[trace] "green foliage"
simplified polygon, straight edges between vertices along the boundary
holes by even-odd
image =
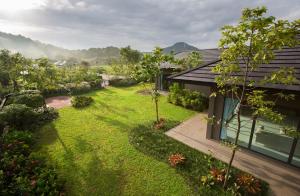
[[[0,157],[0,194],[3,195],[58,195],[62,193],[63,183],[58,177],[54,168],[49,166],[45,163],[44,158],[38,155],[32,154],[33,137],[31,133],[26,131],[21,132],[17,131],[13,131],[8,133],[1,138],[0,147],[1,152]]]
[[[52,108],[42,107],[36,108],[32,108],[27,106],[23,104],[9,104],[11,105],[4,106],[2,110],[0,112],[0,132],[5,126],[9,126],[10,129],[25,130],[33,130],[40,126],[57,118],[58,117],[58,113]]]
[[[289,46],[295,46],[299,41],[295,38],[299,30],[299,21],[290,22],[286,20],[277,20],[272,16],[265,16],[267,9],[264,7],[252,9],[244,9],[243,14],[237,26],[224,26],[222,29],[222,37],[220,41],[220,46],[223,50],[221,57],[222,61],[212,71],[219,74],[216,80],[219,90],[223,94],[230,95],[234,98],[238,99],[244,106],[247,105],[253,109],[253,116],[261,116],[272,120],[278,122],[283,120],[283,116],[274,110],[276,103],[268,98],[270,93],[265,90],[255,90],[256,86],[272,84],[279,84],[288,85],[297,83],[295,76],[295,70],[291,67],[284,67],[279,69],[268,75],[262,81],[256,81],[250,77],[252,72],[257,72],[262,64],[268,64],[274,57],[274,50]],[[273,100],[284,98],[288,99],[293,97],[280,92],[279,94],[275,94],[277,97],[272,96]]]
[[[143,125],[139,125],[133,128],[129,135],[129,139],[132,145],[139,150],[144,153],[164,162],[168,163],[171,155],[178,154],[182,157],[184,157],[184,162],[182,162],[175,167],[176,170],[187,179],[190,185],[195,188],[197,194],[202,195],[235,195],[228,190],[224,191],[220,186],[207,186],[202,184],[200,179],[207,175],[212,168],[223,168],[227,165],[220,161],[215,159],[211,156],[200,152],[185,145],[165,135],[164,132],[170,129],[178,124],[178,122],[170,121],[166,121],[165,126],[161,129],[158,130],[153,127],[151,123]],[[266,196],[267,191],[267,186],[263,191]],[[237,169],[232,170],[236,173],[238,173]]]
[[[156,47],[151,54],[144,54],[144,55],[139,66],[137,66],[133,73],[135,79],[139,81],[146,82],[150,82],[154,84],[152,88],[152,99],[154,100],[156,112],[156,120],[158,123],[159,119],[158,104],[159,99],[158,84],[158,80],[161,73],[160,66],[162,63],[167,62],[172,62],[174,61],[174,57],[172,54],[170,55],[163,54],[163,49]]]
[[[36,108],[41,107],[45,105],[45,101],[43,96],[41,94],[37,93],[28,93],[24,92],[24,93],[9,97],[9,99],[7,101],[7,105],[10,104],[23,104],[29,107]]]
[[[140,81],[149,82],[154,82],[157,80],[156,79],[160,73],[160,65],[165,62],[170,62],[174,61],[174,57],[173,55],[169,55],[163,54],[163,49],[157,47],[150,53],[144,54],[144,55],[139,66],[134,74],[136,79]]]
[[[168,101],[176,105],[180,105],[186,108],[193,109],[193,110],[202,111],[208,107],[208,99],[199,92],[197,91],[193,91],[186,89],[181,88],[178,83],[174,83],[170,88],[170,91],[168,97]]]
[[[183,70],[184,70],[188,69],[193,68],[201,64],[202,62],[202,57],[200,53],[195,51],[194,51],[190,53],[189,54],[186,58],[185,58],[178,60],[179,61],[176,63],[181,65]]]
[[[110,74],[119,76],[123,76],[127,78],[133,78],[133,73],[136,67],[140,61],[142,56],[142,52],[141,54],[138,50],[131,49],[130,45],[126,47],[120,49],[120,59],[115,59],[110,62]]]
[[[85,107],[90,105],[93,101],[92,97],[84,96],[73,96],[71,102],[73,107],[78,108],[80,108]]]
[[[104,72],[101,68],[88,66],[86,62],[81,65],[69,67],[58,67],[45,58],[36,59],[34,60],[26,58],[19,54],[13,54],[6,50],[0,50],[0,97],[10,92],[17,92],[21,90],[36,89],[40,91],[45,95],[58,94],[66,94],[70,91],[69,84],[72,84],[72,90],[81,92],[82,88],[86,89],[88,85],[88,90],[90,89],[101,88],[102,78],[100,74]]]
[[[183,87],[182,89],[178,83],[174,83],[169,87],[168,102],[172,103],[176,105],[181,105],[181,98],[183,95]]]
[[[9,104],[11,105],[4,106],[2,110],[0,112],[0,124],[2,128],[6,125],[19,130],[24,130],[31,129],[38,121],[38,113],[33,110],[32,108],[27,106],[23,104]]]
[[[35,112],[38,114],[38,118],[37,119],[39,124],[42,125],[48,122],[54,121],[53,120],[58,118],[59,114],[58,113],[54,108],[48,107],[40,107],[36,109],[35,108]]]
[[[133,79],[127,78],[122,79],[120,78],[114,78],[110,80],[109,79],[109,83],[111,86],[120,87],[127,87],[137,84],[137,81]]]
[[[127,64],[135,64],[139,63],[139,62],[141,59],[142,55],[138,50],[134,50],[129,46],[123,48],[122,49],[121,47],[120,52],[122,62],[125,62]]]

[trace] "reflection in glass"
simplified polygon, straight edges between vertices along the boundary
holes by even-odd
[[[287,126],[291,127],[296,128],[297,124],[297,120],[292,117],[293,116],[288,116],[283,123],[275,123],[269,120],[261,118],[257,119],[254,133],[251,148],[253,150],[264,154],[283,161],[288,161],[288,159],[293,141],[293,138],[286,135],[283,130],[283,127]]]

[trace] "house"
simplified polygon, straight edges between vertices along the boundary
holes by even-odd
[[[291,93],[295,95],[295,99],[290,101],[281,101],[276,104],[276,109],[287,117],[279,124],[270,121],[260,117],[254,119],[250,108],[242,108],[241,114],[242,126],[238,144],[243,147],[284,162],[294,166],[300,167],[300,144],[299,139],[291,138],[284,134],[283,127],[292,127],[300,132],[300,83],[292,85],[269,84],[255,87],[265,89],[272,93],[281,92]],[[216,97],[210,97],[209,102],[208,117],[216,119],[217,123],[212,124],[208,123],[206,133],[206,138],[208,139],[233,141],[235,137],[237,120],[234,111],[237,102],[229,97],[218,94]],[[168,77],[168,81],[181,83],[186,88],[201,91],[207,96],[216,91],[217,87],[215,80],[217,74],[210,72],[221,60],[215,60],[189,70],[184,71]],[[267,75],[281,67],[288,66],[294,67],[296,73],[296,77],[300,82],[300,45],[293,48],[285,48],[275,51],[275,59],[268,64],[261,65],[258,71],[253,73],[250,77],[256,80],[261,80]]]
[[[160,65],[161,73],[160,78],[158,82],[158,86],[159,90],[167,90],[169,86],[169,84],[167,80],[168,77],[173,74],[182,71],[182,66],[169,63],[170,62],[165,62]],[[204,64],[212,61],[215,60],[219,59],[220,54],[220,50],[216,48],[212,48],[214,49],[201,49],[196,52],[199,52],[201,54],[202,62]],[[175,54],[174,57],[176,59],[183,59],[187,57],[192,51],[185,51]]]

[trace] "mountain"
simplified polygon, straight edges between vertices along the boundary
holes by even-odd
[[[13,52],[19,52],[25,56],[29,58],[35,58],[46,57],[54,61],[65,61],[69,62],[76,63],[83,61],[87,61],[92,64],[105,64],[109,61],[114,58],[118,58],[120,55],[120,49],[116,47],[97,48],[93,48],[80,50],[70,50],[59,47],[49,44],[45,44],[20,35],[16,35],[0,32],[0,49],[7,49]]]
[[[199,51],[199,49],[195,47],[184,42],[178,42],[173,45],[165,48],[163,50],[164,53],[170,53],[172,51],[176,54],[181,52],[194,51]]]

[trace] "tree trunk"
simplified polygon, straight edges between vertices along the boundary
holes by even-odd
[[[157,123],[159,122],[159,118],[158,107],[158,85],[159,75],[157,75],[156,78],[154,93],[155,93],[154,96],[155,105],[156,113],[156,119]]]
[[[18,85],[16,80],[13,80],[13,90],[14,92],[18,90]]]
[[[159,122],[159,118],[158,107],[158,99],[156,96],[155,100],[156,114],[156,118],[157,124]]]
[[[228,168],[227,168],[225,177],[224,181],[223,188],[226,188],[229,176],[232,166],[232,165],[235,155],[238,142],[238,140],[240,132],[241,125],[240,114],[240,108],[238,108],[237,114],[238,126],[235,140],[234,145],[232,152],[232,153],[229,164],[228,163]],[[240,107],[239,105],[238,107]]]

